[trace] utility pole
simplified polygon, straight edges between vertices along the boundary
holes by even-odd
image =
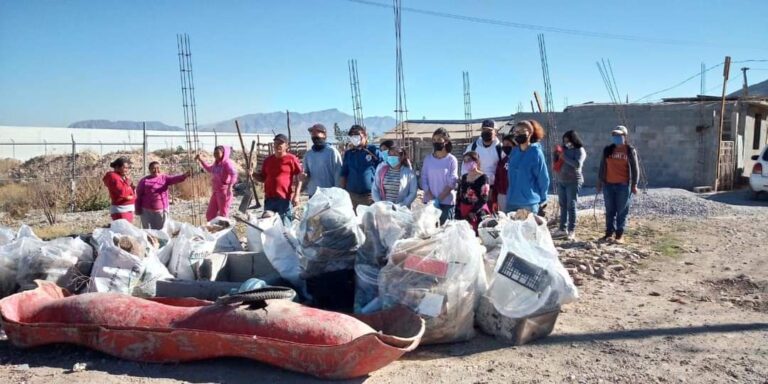
[[[721,108],[720,119],[717,137],[716,169],[715,192],[719,191],[720,175],[721,151],[723,131],[724,131],[724,120],[726,96],[726,90],[731,61],[731,56],[725,56],[723,76],[724,78],[722,91]]]
[[[747,98],[748,94],[748,90],[747,71],[751,68],[746,67],[742,67],[741,70],[743,73],[743,91],[742,96]]]

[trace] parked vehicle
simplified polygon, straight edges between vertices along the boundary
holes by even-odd
[[[749,183],[751,192],[751,196],[753,199],[757,199],[761,193],[768,193],[768,145],[761,150],[760,155],[755,155],[751,157],[755,162],[750,175],[750,181]]]

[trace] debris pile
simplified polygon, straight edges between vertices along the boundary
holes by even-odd
[[[656,188],[640,191],[637,195],[633,196],[629,215],[644,217],[661,217],[700,218],[735,214],[735,210],[728,205],[710,200],[687,190],[670,188]],[[595,206],[599,209],[604,209],[604,200],[601,194],[596,194],[592,192],[580,197],[577,206],[578,210],[590,210]]]
[[[637,273],[637,267],[644,260],[652,256],[653,251],[634,251],[615,245],[596,242],[579,242],[570,244],[568,249],[558,248],[560,259],[573,279],[576,285],[582,285],[585,277],[597,278],[602,280],[613,281],[626,278],[629,274]]]

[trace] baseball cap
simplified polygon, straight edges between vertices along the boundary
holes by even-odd
[[[286,135],[282,134],[278,134],[274,137],[274,141],[278,141],[278,140],[283,142],[284,143],[288,143],[288,139]]]
[[[495,123],[493,120],[487,119],[483,121],[481,125],[481,129],[485,129],[487,128],[491,129],[495,129]]]
[[[323,133],[327,133],[327,129],[326,128],[323,124],[319,123],[312,125],[308,130],[310,133],[314,131],[322,132]]]
[[[612,136],[613,135],[616,134],[626,136],[628,133],[628,131],[626,127],[621,125],[617,126],[611,131]]]
[[[366,134],[366,129],[362,126],[356,124],[351,126],[348,132],[348,136],[356,135],[361,133]]]

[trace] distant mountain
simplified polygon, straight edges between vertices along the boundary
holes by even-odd
[[[250,114],[211,124],[206,124],[199,127],[200,131],[213,131],[222,132],[235,131],[234,119],[238,120],[241,128],[244,132],[255,133],[284,133],[286,129],[286,112],[272,112],[270,113],[262,113]],[[320,111],[304,113],[294,112],[289,113],[292,131],[295,134],[306,134],[306,129],[317,123],[322,123],[329,131],[331,137],[334,123],[338,123],[344,132],[354,123],[354,117],[336,109],[329,109]],[[368,117],[364,119],[364,124],[368,129],[370,134],[381,135],[395,127],[395,118],[385,116],[383,117]]]
[[[764,97],[768,96],[768,79],[759,83],[755,83],[748,87],[748,96],[759,96]],[[728,97],[738,97],[742,95],[743,91],[744,90],[740,89],[739,90],[728,95]]]
[[[70,124],[67,128],[80,128],[99,129],[134,130],[141,130],[145,122],[146,126],[146,130],[162,130],[179,131],[184,129],[174,126],[170,126],[158,121],[139,122],[137,121],[121,121],[99,120],[83,120]]]

